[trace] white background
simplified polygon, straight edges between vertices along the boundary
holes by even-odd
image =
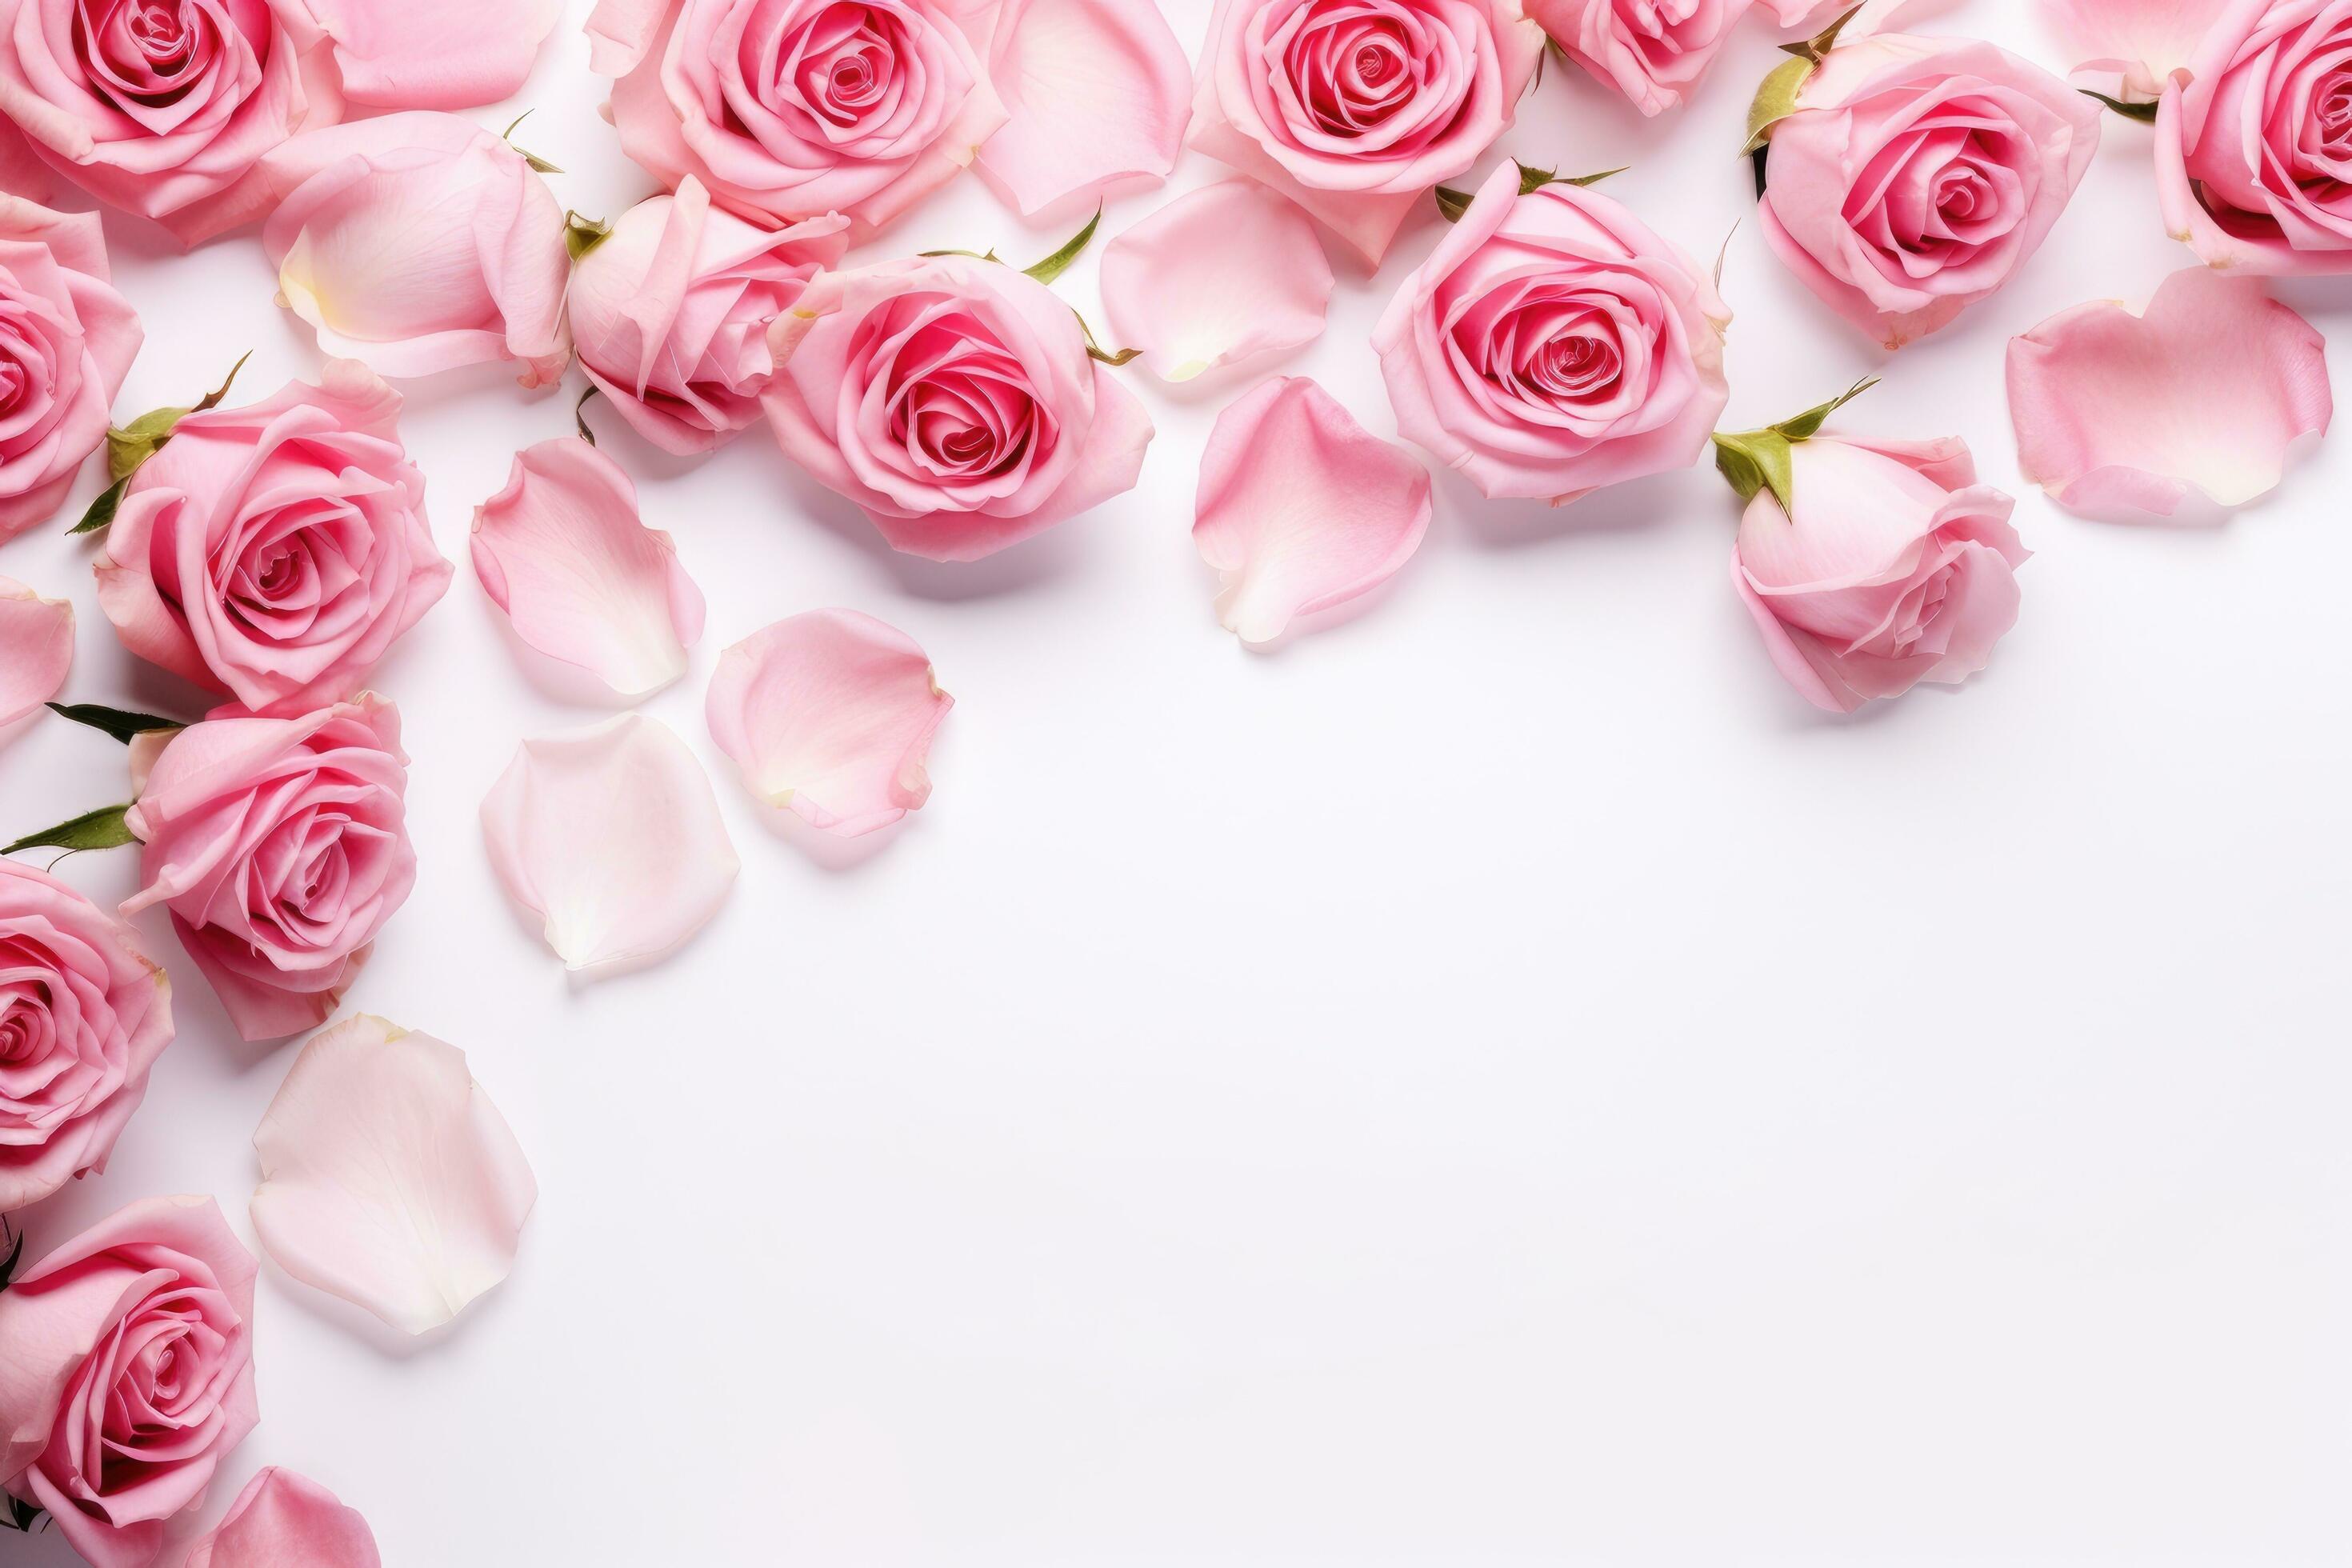
[[[2144,295],[2189,256],[2160,233],[2144,129],[2110,118],[2096,163],[2047,247],[2006,290],[1891,361],[1784,275],[1751,220],[1738,122],[1775,41],[1757,16],[1687,111],[1649,123],[1557,61],[1497,151],[1572,171],[1633,164],[1607,188],[1698,256],[1728,246],[1733,428],[1776,419],[1879,371],[1852,424],[1905,437],[1959,432],[2021,504],[2023,616],[1981,678],[1835,720],[1782,685],[1726,579],[1735,502],[1709,469],[1623,486],[1566,510],[1486,502],[1448,476],[1422,552],[1362,615],[1258,656],[1219,629],[1187,527],[1202,437],[1252,376],[1172,396],[1131,366],[1160,429],[1137,490],[1034,542],[971,566],[894,556],[849,506],[796,476],[760,429],[702,464],[667,459],[591,409],[711,602],[692,676],[646,704],[709,765],[745,867],[719,920],[665,965],[576,986],[506,904],[480,851],[476,808],[521,737],[593,721],[507,637],[465,562],[467,521],[522,445],[569,430],[572,394],[523,395],[502,368],[413,384],[405,426],[457,582],[377,676],[404,713],[420,880],[347,1003],[457,1043],[530,1153],[543,1194],[512,1279],[446,1331],[413,1345],[265,1265],[257,1332],[262,1422],[209,1500],[208,1521],[262,1463],[295,1466],[367,1513],[390,1563],[989,1568],[2051,1564],[2266,1568],[2352,1561],[2352,1068],[2345,1056],[2347,430],[2266,502],[2219,525],[2115,524],[2070,517],[2018,484],[2000,381],[2005,339],[2083,298]],[[960,701],[935,746],[929,808],[845,850],[756,805],[708,739],[700,700],[718,651],[777,616],[826,604],[863,608],[913,634]],[[157,1192],[213,1192],[247,1235],[252,1131],[294,1052],[243,1047],[160,921],[142,921],[178,983],[180,1030],[109,1171],[31,1214],[33,1256],[118,1204]],[[316,368],[249,232],[180,258],[135,222],[110,222],[119,277],[150,333],[118,411],[189,400],[248,347],[247,396]],[[608,216],[651,189],[599,119],[576,4],[514,111],[565,205]],[[89,544],[44,529],[0,549],[0,567],[81,611],[71,699],[194,712],[198,698],[121,654],[91,594]],[[0,751],[0,826],[15,833],[122,796],[121,751],[100,734],[39,720]],[[1383,437],[1395,430],[1366,340],[1379,306],[1437,232],[1429,214],[1370,282],[1345,268],[1326,337],[1295,359]],[[884,237],[884,254],[948,245],[1042,256],[1076,220],[1023,225],[968,179]],[[1975,5],[1941,23],[2064,64],[2023,5]],[[2284,291],[2333,337],[2352,319],[2352,284],[2311,280]],[[62,874],[110,901],[135,885],[131,852],[69,859]],[[0,1553],[43,1568],[69,1561],[55,1534]],[[1150,190],[1113,203],[1107,236],[1165,199]],[[1091,257],[1060,286],[1094,312]],[[1219,175],[1189,153],[1171,190]],[[1207,6],[1174,0],[1188,47]]]

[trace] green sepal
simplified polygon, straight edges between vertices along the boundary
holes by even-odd
[[[30,1533],[37,1524],[46,1524],[46,1513],[38,1505],[9,1494],[6,1498],[7,1516],[0,1524],[23,1533]],[[5,1289],[5,1280],[0,1279],[0,1289]],[[20,1237],[17,1246],[20,1251],[22,1243]]]
[[[0,856],[35,847],[57,847],[71,852],[116,847],[137,842],[126,821],[129,802],[91,811],[40,832],[26,836],[0,848]]]
[[[192,405],[163,407],[149,411],[121,426],[110,428],[104,437],[110,484],[93,502],[68,534],[81,534],[96,531],[111,522],[133,473],[170,440],[179,423],[188,416],[215,408],[226,397],[253,351],[249,350],[237,360],[221,384]]]
[[[927,258],[951,257],[961,257],[1001,264],[1002,260],[992,249],[986,252],[974,252],[967,249],[947,248],[924,251],[918,253],[919,257]]]
[[[1793,518],[1792,447],[1816,435],[1830,415],[1876,384],[1876,377],[1864,377],[1836,397],[1759,430],[1712,434],[1717,468],[1745,504],[1760,490],[1769,489],[1784,511]]]
[[[2077,89],[2085,96],[2091,97],[2107,109],[2127,119],[2143,123],[2153,124],[2158,117],[2159,103],[2155,102],[2137,103],[2123,101],[2086,89]]]
[[[1143,352],[1139,348],[1129,348],[1117,351],[1106,351],[1100,346],[1085,317],[1074,308],[1073,314],[1079,325],[1086,342],[1087,352],[1090,359],[1114,367],[1123,366],[1138,357]]]
[[[565,172],[561,167],[513,143],[511,139],[514,130],[536,110],[526,110],[512,121],[501,134],[501,139],[534,171],[541,174],[559,174]]]
[[[87,534],[107,527],[112,521],[127,490],[129,479],[125,478],[113,482],[95,499],[79,521],[68,531],[68,536]]]
[[[1755,153],[1764,148],[1773,125],[1795,112],[1801,89],[1817,68],[1817,62],[1803,57],[1783,61],[1764,78],[1749,105],[1747,120],[1747,138],[1741,148],[1742,156]]]
[[[564,236],[567,251],[572,260],[576,263],[610,236],[613,230],[610,224],[587,218],[574,211],[567,211]]]
[[[601,388],[592,382],[576,402],[574,411],[575,426],[579,437],[592,447],[597,445],[596,436],[586,422],[584,416],[584,409],[590,400],[597,395]]]
[[[1630,164],[1578,176],[1562,176],[1554,170],[1539,169],[1515,160],[1519,174],[1519,195],[1528,195],[1549,184],[1560,184],[1589,187],[1626,170]],[[1441,185],[1433,192],[1441,213],[1448,222],[1458,222],[1474,199],[1474,194]]]
[[[1025,274],[1042,284],[1050,284],[1070,266],[1089,244],[1098,226],[1103,213],[1098,206],[1096,213],[1072,238],[1046,258],[1023,270]]]
[[[50,702],[45,705],[62,718],[97,730],[127,745],[138,734],[185,728],[185,721],[93,704],[64,704]]]
[[[24,1233],[14,1229],[4,1218],[0,1218],[0,1239],[11,1242],[5,1258],[0,1258],[0,1291],[5,1291],[12,1280],[22,1258],[26,1240]]]

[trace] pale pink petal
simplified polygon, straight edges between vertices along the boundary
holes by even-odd
[[[2011,342],[2006,380],[2022,472],[2063,504],[2096,510],[2120,505],[2169,515],[2192,488],[2221,506],[2235,506],[2264,494],[2280,481],[2288,450],[2299,437],[2326,429],[2333,407],[2321,335],[2294,310],[2271,298],[2259,279],[2193,267],[2171,274],[2138,314],[2116,301],[2093,301],[2059,313]]]
[[[289,1470],[272,1466],[258,1472],[234,1501],[219,1526],[193,1545],[183,1568],[381,1568],[381,1556],[364,1519],[324,1488]]]
[[[469,1073],[462,1050],[373,1016],[359,1014],[320,1032],[303,1047],[253,1137],[264,1177],[251,1202],[251,1216],[263,1248],[294,1279],[360,1306],[411,1335],[446,1324],[510,1272],[521,1228],[537,1198],[536,1183],[513,1133]]]
[[[1217,603],[1223,625],[1251,645],[1274,641],[1297,616],[1327,609],[1370,591],[1391,576],[1418,548],[1433,513],[1428,471],[1404,449],[1370,435],[1313,380],[1296,377],[1273,379],[1225,409],[1215,422],[1202,459],[1193,537],[1202,557],[1220,574],[1223,589]]]
[[[598,0],[583,29],[591,40],[591,71],[602,77],[621,78],[633,71],[653,47],[676,0]]]
[[[72,661],[74,617],[69,602],[43,598],[20,583],[0,575],[0,727],[5,727],[37,710],[60,691]]]
[[[938,685],[924,650],[902,633],[867,616],[844,609],[821,609],[780,620],[725,651],[710,681],[705,712],[714,739],[736,763],[748,788],[770,805],[791,810],[814,826],[847,837],[885,826],[924,805],[931,787],[924,764],[931,738],[954,701]]]
[[[592,971],[649,961],[672,952],[708,923],[728,895],[740,867],[702,765],[671,731],[653,719],[631,714],[567,733],[526,740],[481,806],[486,847],[494,869],[516,902],[541,918],[545,942],[572,971]]]
[[[1178,197],[1118,237],[1104,249],[1098,288],[1116,347],[1142,349],[1144,363],[1164,381],[1181,382],[1213,368],[1292,350],[1320,336],[1334,279],[1312,223],[1297,205],[1255,182],[1236,181],[1212,185]]]
[[[704,597],[678,563],[672,536],[642,524],[634,485],[618,465],[576,436],[546,440],[517,455],[507,488],[476,510],[471,554],[478,579],[525,644],[543,654],[589,670],[625,699],[635,700],[674,681],[688,669],[687,650],[702,634]]]
[[[1108,184],[1134,177],[1163,178],[1172,167],[1190,116],[1192,73],[1189,61],[1154,0],[1007,0],[997,18],[990,70],[1009,118],[982,146],[976,165],[985,179],[1025,216],[1076,194],[1098,195]]]
[[[2207,30],[2226,8],[2227,0],[2042,0],[2044,12],[2068,47],[2074,68],[2069,81],[2126,102],[2154,102],[2172,72],[2186,68]]]
[[[331,41],[345,99],[376,108],[452,110],[495,102],[517,93],[562,10],[559,0],[299,0],[292,2]]]

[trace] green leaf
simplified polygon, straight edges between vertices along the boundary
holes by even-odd
[[[30,1533],[37,1522],[44,1521],[44,1510],[37,1505],[11,1495],[6,1498],[8,1516],[5,1522],[6,1527],[21,1532]],[[0,1289],[5,1289],[5,1283],[0,1283]]]
[[[1759,491],[1768,488],[1785,510],[1793,513],[1790,442],[1778,432],[1769,428],[1727,435],[1719,432],[1712,436],[1717,468],[1746,504]]]
[[[1061,275],[1084,250],[1094,236],[1101,219],[1102,213],[1100,207],[1077,234],[1048,257],[1024,269],[1026,275],[1044,284],[1049,284]]]
[[[1554,175],[1547,183],[1567,184],[1581,187],[1589,187],[1630,169],[1631,165],[1622,165],[1582,175],[1570,177]],[[1523,177],[1523,192],[1529,187],[1525,186]]]
[[[80,520],[68,531],[69,536],[89,533],[104,528],[111,522],[126,492],[129,480],[128,477],[114,482],[96,498]]]
[[[574,211],[569,211],[566,216],[564,237],[567,250],[572,261],[576,263],[610,236],[612,229],[610,224],[587,218]]]
[[[1783,62],[1766,76],[1751,101],[1747,119],[1748,136],[1741,149],[1742,156],[1757,153],[1765,146],[1773,125],[1796,111],[1799,93],[1817,67],[1817,61],[1802,57]]]
[[[1472,201],[1472,195],[1452,187],[1437,186],[1433,194],[1442,215],[1448,223],[1458,222],[1466,211]]]
[[[1865,375],[1836,397],[1769,426],[1770,430],[1791,441],[1805,439],[1818,433],[1828,416],[1876,384],[1877,377]]]
[[[10,854],[34,847],[58,847],[70,852],[121,847],[137,841],[127,826],[126,816],[131,805],[127,803],[91,811],[40,832],[24,837],[0,848],[0,854]]]
[[[2086,89],[2077,89],[2085,96],[2091,97],[2109,110],[2126,118],[2143,123],[2154,123],[2158,117],[2159,105],[2156,102],[2137,103],[2123,101]]]
[[[100,731],[127,745],[137,734],[185,728],[185,721],[91,704],[64,704],[50,702],[46,705],[54,712],[69,721]]]

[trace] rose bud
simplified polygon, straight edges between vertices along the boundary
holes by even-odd
[[[1528,13],[1561,50],[1601,83],[1614,89],[1646,117],[1683,105],[1704,76],[1736,23],[1752,7],[1750,0],[1528,0]],[[1780,26],[1795,26],[1818,8],[1813,0],[1771,0]]]

